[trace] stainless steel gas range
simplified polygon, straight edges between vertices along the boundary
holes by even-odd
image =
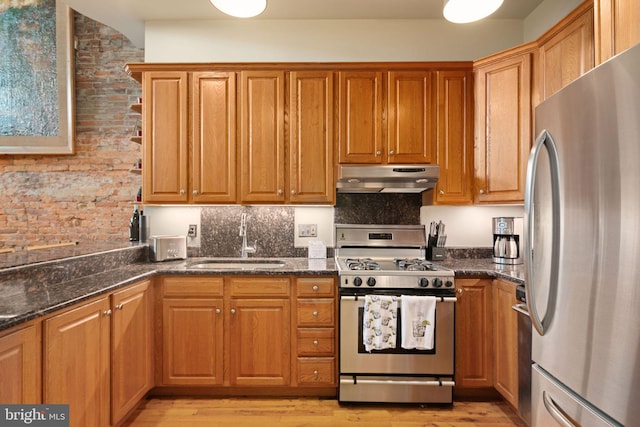
[[[426,242],[425,226],[421,225],[352,225],[336,224],[335,255],[339,271],[340,327],[339,402],[352,402],[452,403],[454,380],[454,337],[455,295],[453,271],[439,267],[425,260]],[[403,316],[403,309],[410,312],[411,306],[405,304],[415,296],[430,297],[417,300],[432,300],[433,337],[431,346],[413,348],[404,344],[407,335],[417,332],[405,323],[410,321],[410,315]],[[385,322],[379,330],[369,323],[371,301],[388,301],[395,310],[384,312],[381,318],[387,318],[392,326]],[[380,338],[383,345],[372,349],[372,336],[374,341]]]

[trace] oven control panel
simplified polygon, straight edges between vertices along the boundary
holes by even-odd
[[[443,289],[454,289],[454,278],[446,276],[379,276],[342,275],[340,278],[340,288],[366,288],[389,289]]]

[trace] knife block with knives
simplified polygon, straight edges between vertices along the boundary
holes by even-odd
[[[447,236],[444,234],[445,230],[445,224],[441,221],[437,222],[433,221],[430,223],[429,234],[427,241],[426,258],[433,261],[440,261],[445,259],[445,245]]]

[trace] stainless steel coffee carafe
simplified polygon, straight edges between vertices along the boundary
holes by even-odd
[[[520,264],[524,261],[521,252],[521,248],[523,236],[523,217],[494,217],[493,222],[493,262],[503,264]]]

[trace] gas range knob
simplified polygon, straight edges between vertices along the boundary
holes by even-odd
[[[433,286],[436,287],[442,287],[443,284],[441,279],[439,278],[435,278],[433,281]]]
[[[374,287],[376,284],[376,279],[373,277],[369,277],[367,280],[367,285],[370,287]]]
[[[445,283],[445,287],[453,287],[453,282],[451,280],[447,280]]]
[[[419,282],[419,286],[425,288],[423,287],[428,287],[429,283],[429,280],[426,278],[420,278]]]
[[[362,284],[362,279],[359,277],[355,277],[353,280],[353,285],[357,287],[360,287]]]

